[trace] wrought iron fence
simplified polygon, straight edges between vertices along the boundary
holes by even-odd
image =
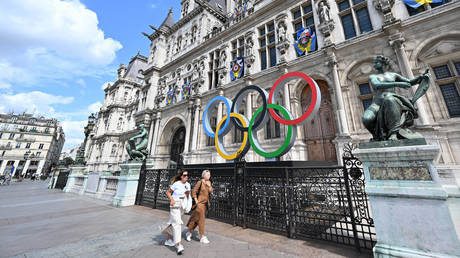
[[[325,240],[347,245],[353,245],[358,249],[372,249],[376,239],[372,218],[368,206],[368,198],[364,191],[364,176],[360,162],[350,152],[344,158],[344,166],[311,166],[305,162],[270,162],[246,163],[185,165],[182,169],[187,170],[191,176],[190,181],[192,186],[199,180],[202,170],[210,169],[212,173],[212,182],[214,190],[210,200],[210,206],[207,217],[240,226],[282,234],[292,238],[315,239]],[[141,192],[138,204],[154,208],[169,210],[169,202],[165,193],[169,185],[169,181],[175,174],[177,170],[165,169],[145,170],[145,186]]]

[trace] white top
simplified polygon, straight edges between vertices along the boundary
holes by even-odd
[[[170,186],[170,187],[173,192],[171,196],[175,199],[183,197],[185,197],[185,192],[190,191],[191,189],[191,187],[189,183],[187,181],[185,184],[180,181],[177,181]]]

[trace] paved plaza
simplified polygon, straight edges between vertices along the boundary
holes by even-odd
[[[139,206],[124,208],[114,208],[109,203],[74,194],[67,194],[58,189],[48,190],[46,182],[37,182],[25,181],[0,188],[0,257],[177,257],[174,249],[163,246],[164,239],[159,232],[158,226],[165,222],[168,216],[167,212]],[[185,251],[183,257],[370,257],[371,253],[358,253],[353,248],[316,241],[293,240],[285,237],[229,225],[208,219],[207,226],[210,245],[204,245],[195,240],[189,243],[184,241]]]

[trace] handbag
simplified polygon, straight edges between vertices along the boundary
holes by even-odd
[[[191,210],[192,210],[196,209],[197,205],[197,203],[196,203],[194,198],[192,198],[192,205]],[[201,180],[199,181],[200,185],[199,188],[197,192],[197,199],[198,199],[200,191],[201,191],[202,182]]]

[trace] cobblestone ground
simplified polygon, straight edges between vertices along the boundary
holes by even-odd
[[[159,231],[158,226],[165,222],[168,216],[167,212],[139,206],[123,208],[113,208],[109,203],[74,194],[67,194],[57,189],[47,190],[47,182],[35,182],[25,181],[18,183],[14,182],[9,186],[0,186],[0,257],[160,257],[177,257],[174,249],[163,245],[164,240]],[[244,229],[212,220],[207,220],[207,231],[211,244],[207,245],[200,244],[195,238],[191,243],[183,241],[185,249],[183,257],[327,257],[370,257],[371,253],[358,253],[352,248],[330,244],[326,242],[295,240],[280,236],[249,229]]]

